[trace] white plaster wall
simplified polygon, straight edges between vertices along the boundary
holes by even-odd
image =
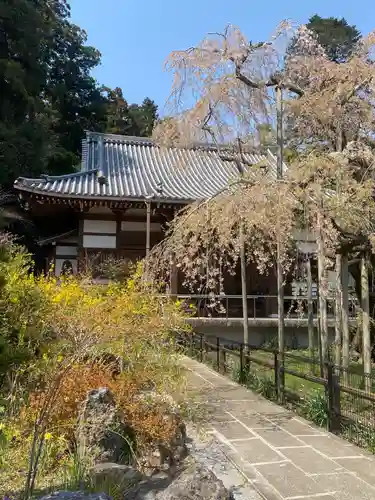
[[[72,243],[70,244],[74,245],[78,244],[78,236],[71,236],[67,238],[65,238],[63,239],[58,241],[57,243]]]
[[[83,248],[93,248],[112,249],[116,249],[116,235],[110,236],[112,235],[87,235],[83,234]]]
[[[61,246],[57,245],[56,248],[56,256],[63,256],[67,255],[72,256],[76,256],[78,251],[78,250],[76,246]]]
[[[131,208],[126,210],[126,215],[142,216],[146,218],[146,209],[140,208]]]
[[[121,224],[121,230],[124,231],[141,231],[145,233],[146,233],[146,231],[147,225],[145,220],[145,222],[141,221],[122,221]],[[150,227],[151,231],[156,232],[161,231],[161,228],[160,223],[154,223],[156,222],[152,223],[151,223]]]
[[[97,214],[113,214],[112,210],[107,207],[92,207],[88,212],[88,213]]]
[[[55,261],[55,274],[56,276],[60,276],[63,264],[66,259],[62,258],[56,258]],[[75,259],[67,259],[72,263],[73,269],[73,273],[76,274],[77,272],[77,260]]]
[[[84,220],[83,227],[83,233],[105,233],[116,234],[116,221],[96,220],[92,220],[86,219],[88,220]]]

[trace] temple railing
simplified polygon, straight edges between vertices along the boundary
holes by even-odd
[[[242,295],[182,295],[178,294],[176,298],[183,306],[186,311],[191,311],[193,317],[202,318],[221,318],[226,319],[243,317]],[[247,295],[248,319],[254,319],[277,318],[277,295]],[[308,299],[304,296],[284,296],[284,310],[285,318],[298,319],[307,319],[308,309]],[[349,297],[349,318],[353,320],[356,316],[357,306],[357,299],[354,297]],[[335,297],[327,297],[327,315],[333,317],[335,312]],[[318,298],[314,297],[312,300],[314,320],[317,318],[318,304]]]

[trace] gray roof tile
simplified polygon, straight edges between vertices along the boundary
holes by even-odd
[[[221,159],[216,149],[208,147],[197,147],[188,149],[168,148],[159,148],[149,139],[93,133],[88,132],[82,146],[82,165],[81,172],[60,176],[43,176],[38,179],[19,178],[15,183],[15,188],[23,190],[53,196],[82,198],[132,200],[140,200],[153,195],[156,199],[180,202],[186,202],[210,197],[226,186],[229,181],[238,175],[235,163]],[[245,153],[246,159],[253,164],[266,163],[269,167],[269,176],[276,176],[277,163],[274,155],[270,152],[265,155]],[[99,172],[105,176],[105,182],[101,184]]]

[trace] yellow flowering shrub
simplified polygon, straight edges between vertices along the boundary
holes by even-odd
[[[105,286],[93,283],[89,278],[72,276],[60,279],[50,276],[36,277],[29,273],[30,258],[16,249],[11,257],[11,266],[0,265],[0,284],[7,299],[7,306],[1,310],[6,328],[0,332],[0,339],[13,347],[27,345],[27,355],[7,366],[7,381],[11,372],[12,379],[23,388],[13,397],[18,400],[14,411],[8,413],[7,418],[0,422],[4,429],[16,429],[18,438],[5,439],[4,460],[11,464],[21,447],[28,454],[33,446],[41,447],[42,453],[31,454],[34,462],[25,462],[31,470],[43,470],[43,475],[68,459],[74,447],[75,429],[80,404],[90,390],[104,386],[110,388],[127,421],[136,430],[140,445],[151,440],[165,439],[172,428],[166,425],[160,408],[147,413],[140,400],[135,397],[140,390],[151,387],[160,391],[172,392],[181,384],[180,370],[173,344],[172,331],[186,327],[182,307],[172,301],[157,296],[152,288],[142,281],[142,269],[138,268],[128,280],[122,283],[114,282]],[[1,272],[6,278],[1,283]],[[1,428],[0,435],[6,436]],[[26,489],[34,487],[29,483]]]

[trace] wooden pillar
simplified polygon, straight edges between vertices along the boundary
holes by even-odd
[[[248,320],[247,290],[246,267],[246,256],[244,235],[243,231],[242,222],[240,228],[240,254],[241,276],[241,286],[242,298],[243,320],[243,343],[248,345],[249,341]]]
[[[323,238],[322,232],[320,228],[321,226],[321,216],[317,215],[320,220],[318,224],[319,228],[319,232],[317,240],[318,267],[319,300],[319,318],[320,326],[321,348],[321,352],[322,362],[324,363],[328,361],[328,335],[327,312],[327,287],[326,268],[325,270],[326,263]]]
[[[148,277],[148,273],[149,263],[148,261],[150,252],[151,242],[151,203],[150,201],[146,201],[146,251],[145,268],[145,272],[146,278]]]
[[[342,314],[341,310],[342,304],[342,256],[338,253],[336,256],[336,284],[335,307],[335,365],[339,367],[341,364],[341,356],[342,334]]]
[[[361,261],[361,295],[362,317],[362,331],[363,353],[363,362],[365,385],[365,389],[370,392],[371,388],[371,379],[369,375],[371,374],[371,352],[370,329],[370,316],[369,293],[369,281],[368,262],[368,258],[366,254],[363,254]]]
[[[146,258],[150,257],[149,256],[151,244],[151,204],[148,200],[148,202],[146,202]]]
[[[347,383],[348,378],[346,369],[347,370],[349,366],[350,345],[349,324],[349,279],[348,256],[344,254],[342,257],[341,267],[342,283],[342,304],[341,308],[342,320],[341,324],[342,326],[342,366],[344,369],[343,373],[344,377],[344,382]]]
[[[313,284],[312,280],[311,261],[310,255],[306,263],[307,271],[307,283],[308,315],[308,332],[309,354],[313,359],[315,351],[314,329],[313,306],[313,299],[312,288]]]
[[[280,241],[278,241],[277,248],[277,286],[278,308],[278,349],[283,359],[285,347],[285,337],[284,326],[285,322],[284,317],[284,279],[282,266],[281,262],[280,247]]]

